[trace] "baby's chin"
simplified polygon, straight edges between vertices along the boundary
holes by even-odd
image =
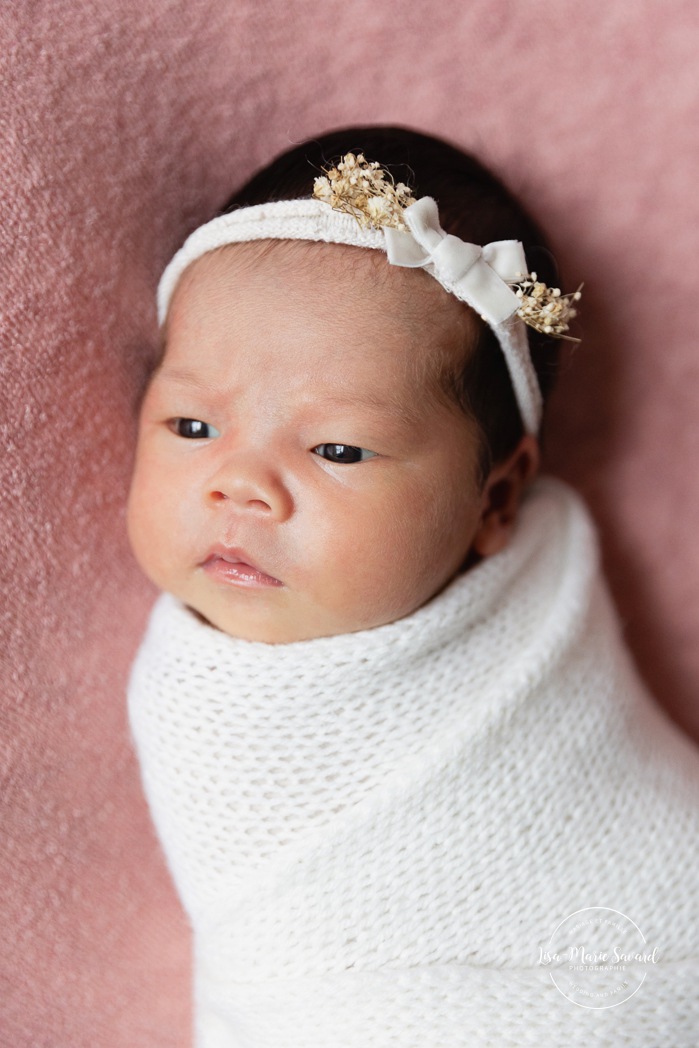
[[[179,579],[180,585],[169,586],[165,579],[154,582],[177,598],[203,623],[235,639],[268,644],[286,644],[367,631],[406,618],[433,599],[458,577],[475,566],[481,558],[469,556],[448,579],[435,586],[413,580],[413,586],[397,586],[393,591],[385,584],[366,592],[353,588],[346,592],[333,589],[312,594],[303,593],[288,585],[251,587],[229,582],[214,581],[201,575]]]
[[[220,600],[210,601],[180,596],[184,604],[202,623],[235,639],[270,644],[283,644],[311,638],[316,635],[298,616],[291,615],[278,607],[260,606],[262,602],[252,599],[248,601],[237,599],[228,602]]]
[[[326,637],[339,636],[372,630],[407,617],[434,598],[438,593],[434,593],[426,600],[399,610],[380,608],[369,609],[365,606],[356,614],[319,609],[305,614],[295,608],[281,610],[273,607],[241,609],[222,606],[218,603],[210,603],[180,598],[188,609],[204,624],[236,639],[273,645],[296,643]]]
[[[275,615],[250,617],[223,613],[215,609],[204,610],[184,601],[186,607],[202,623],[233,638],[250,642],[278,645],[308,641],[322,637],[338,636],[371,628],[361,623],[343,622],[332,625],[328,622],[306,621],[298,615]]]
[[[250,642],[270,644],[270,645],[288,643],[301,638],[290,636],[277,625],[273,626],[250,628],[249,624],[229,621],[227,617],[222,618],[210,612],[206,614],[190,604],[185,602],[185,606],[202,624],[236,639]]]

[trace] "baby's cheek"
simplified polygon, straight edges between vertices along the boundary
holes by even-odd
[[[133,478],[127,506],[127,513],[126,520],[128,537],[132,551],[142,569],[149,575],[148,552],[154,543],[148,539],[152,526],[145,511],[139,487]]]
[[[367,519],[355,522],[352,556],[342,566],[345,589],[360,614],[370,616],[381,613],[383,621],[389,621],[397,615],[407,613],[420,598],[422,583],[422,567],[426,558],[427,542],[421,535],[419,509],[410,508],[402,500],[386,502]]]
[[[470,544],[475,509],[470,500],[447,485],[426,484],[412,490],[410,498],[404,500],[400,511],[387,523],[386,534],[389,538],[387,558],[393,567],[395,591],[402,590],[404,602],[413,610],[430,598],[441,586],[467,552]]]
[[[132,550],[143,571],[154,581],[164,588],[163,574],[167,572],[171,552],[169,548],[173,531],[171,518],[168,528],[169,508],[167,502],[167,493],[159,482],[157,474],[147,468],[147,464],[137,462],[132,481],[127,506],[127,531]]]

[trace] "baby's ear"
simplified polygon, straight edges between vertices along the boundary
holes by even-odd
[[[482,493],[481,518],[471,547],[483,558],[498,552],[506,546],[511,537],[523,493],[538,471],[540,463],[540,447],[537,438],[530,434],[525,434],[507,459],[493,467],[487,479]]]

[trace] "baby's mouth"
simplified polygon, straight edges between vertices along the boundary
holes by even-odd
[[[199,567],[213,580],[223,583],[249,587],[263,587],[284,586],[281,581],[263,571],[259,566],[252,562],[248,554],[242,548],[230,548],[220,545],[216,545]]]

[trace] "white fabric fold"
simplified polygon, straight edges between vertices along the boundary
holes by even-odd
[[[214,629],[168,594],[159,597],[132,671],[128,698],[130,723],[147,799],[173,879],[194,929],[195,1040],[197,1048],[506,1048],[524,1044],[694,1046],[699,1028],[699,758],[696,750],[647,695],[628,657],[600,571],[596,531],[582,500],[560,481],[540,477],[527,494],[511,545],[454,580],[427,604],[400,621],[357,633],[278,645],[239,640]],[[559,922],[582,907],[616,908],[636,923],[661,957],[632,999],[604,1012],[575,1006],[561,994],[537,959]]]

